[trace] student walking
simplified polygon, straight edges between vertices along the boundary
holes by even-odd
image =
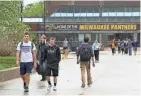
[[[45,62],[46,60],[46,71],[45,75],[47,76],[48,86],[47,90],[49,91],[51,89],[52,85],[50,78],[52,75],[51,73],[53,73],[54,81],[54,85],[53,90],[56,91],[57,89],[56,84],[57,86],[57,77],[59,73],[59,63],[61,59],[61,56],[60,49],[55,43],[56,40],[53,36],[52,38],[51,36],[49,45],[45,48],[44,53],[44,57],[43,61]]]
[[[134,54],[135,56],[137,52],[137,50],[138,44],[136,40],[134,38],[134,41],[132,43]]]
[[[121,48],[122,56],[124,53],[124,48],[125,50],[124,45],[124,41],[122,41],[121,44]]]
[[[94,57],[93,51],[91,45],[88,44],[89,40],[89,38],[87,37],[84,38],[84,43],[80,44],[79,49],[78,47],[77,58],[77,63],[78,65],[80,61],[81,74],[82,84],[82,86],[80,87],[84,88],[85,86],[86,81],[85,80],[85,69],[86,67],[87,75],[87,82],[89,87],[90,87],[92,83],[91,70],[90,62],[91,58],[92,60],[93,67],[95,67],[94,60],[93,55]],[[80,56],[80,60],[79,58]]]
[[[118,49],[118,54],[122,53],[121,52],[121,41],[119,39],[117,43]]]
[[[125,52],[123,53],[128,54],[128,44],[127,37],[125,41],[124,42],[125,51],[124,49]]]
[[[26,92],[30,91],[29,90],[30,74],[32,70],[32,69],[34,65],[35,70],[37,66],[36,63],[36,49],[35,44],[30,41],[30,35],[27,31],[24,35],[24,40],[18,44],[17,48],[16,57],[16,63],[19,67],[20,65],[20,73],[22,80],[23,78],[23,83],[25,91]],[[20,60],[20,64],[19,62]]]
[[[38,63],[37,67],[38,71],[37,69],[38,73],[38,74],[42,75],[42,77],[41,81],[45,81],[46,80],[45,71],[45,62],[43,62],[43,53],[46,46],[46,36],[44,35],[41,36],[41,41],[38,46],[37,53],[37,65]]]
[[[100,44],[96,39],[92,46],[92,48],[94,52],[96,62],[99,62],[99,56]]]
[[[66,59],[68,58],[68,42],[66,37],[65,40],[63,42],[63,54],[64,52],[63,58]]]
[[[113,40],[111,44],[112,54],[114,55],[115,54],[116,44],[115,40]]]
[[[128,46],[129,56],[132,56],[132,42],[129,38],[128,42]]]

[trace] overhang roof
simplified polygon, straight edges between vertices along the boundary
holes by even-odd
[[[48,15],[50,15],[56,11],[58,9],[64,6],[74,5],[79,6],[98,6],[96,7],[103,5],[101,6],[108,7],[112,6],[111,7],[113,6],[116,7],[120,7],[124,6],[129,7],[139,7],[140,5],[140,1],[138,0],[131,0],[133,1],[129,0],[123,0],[125,1],[121,0],[122,1],[117,0],[119,1],[115,0],[110,1],[104,0],[98,0],[100,1],[94,0],[90,0],[92,1],[87,0],[83,1],[85,0],[80,1],[76,0],[78,1],[72,1],[68,0],[70,1],[45,1],[46,10],[47,8],[48,10]]]

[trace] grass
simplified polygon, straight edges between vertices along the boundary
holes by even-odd
[[[16,67],[16,58],[15,57],[9,56],[10,57],[6,56],[8,57],[0,57],[0,70],[8,69],[9,68]]]

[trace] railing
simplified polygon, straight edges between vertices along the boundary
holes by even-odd
[[[139,22],[140,21],[140,17],[101,17],[103,18],[97,17],[48,17],[50,18],[46,18],[46,22]],[[28,23],[32,22],[31,23],[37,22],[42,23],[43,22],[43,18],[25,18],[21,19],[26,23],[26,22]]]

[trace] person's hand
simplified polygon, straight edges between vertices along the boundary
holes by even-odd
[[[40,65],[39,60],[37,60],[37,64]]]
[[[93,64],[93,67],[95,67],[95,63],[93,62],[92,66]]]
[[[16,65],[19,66],[19,60],[16,60]]]
[[[77,64],[79,64],[79,61],[77,61]]]

